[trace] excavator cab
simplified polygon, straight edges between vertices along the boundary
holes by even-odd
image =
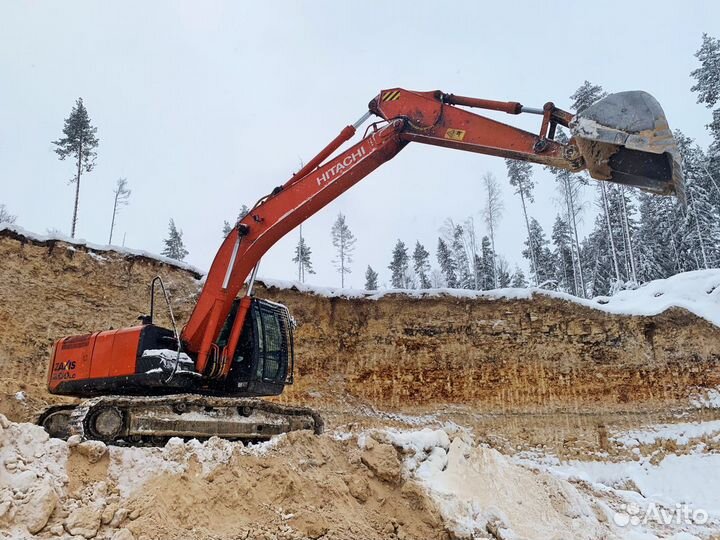
[[[245,320],[239,343],[234,356],[229,376],[226,382],[226,392],[246,396],[269,396],[281,394],[285,385],[292,384],[294,367],[293,334],[294,323],[286,306],[274,302],[254,298]],[[240,299],[236,299],[218,340],[217,344],[221,349],[226,346],[239,307]]]
[[[664,113],[659,103],[648,93],[641,91],[628,91],[609,95],[578,113],[570,123],[571,130],[591,177],[638,188],[655,194],[666,195],[675,194],[684,205],[685,199],[680,154]]]

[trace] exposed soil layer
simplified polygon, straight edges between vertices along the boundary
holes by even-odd
[[[569,413],[573,414],[646,413],[686,407],[689,396],[704,388],[720,387],[720,328],[678,307],[652,317],[612,315],[565,300],[535,294],[532,299],[472,299],[443,296],[416,298],[401,294],[387,295],[378,300],[328,297],[286,289],[257,287],[257,295],[287,304],[297,321],[295,383],[280,399],[341,412],[359,405],[408,412],[444,410],[455,404],[483,414]],[[0,389],[0,412],[15,420],[26,420],[44,404],[59,401],[44,390],[46,367],[53,341],[61,336],[132,324],[148,310],[150,280],[160,274],[169,288],[178,321],[188,318],[199,287],[198,276],[189,271],[145,257],[95,250],[58,241],[38,242],[9,231],[0,231]],[[158,297],[158,322],[168,322],[162,300]],[[25,392],[24,400],[15,399],[18,391]]]

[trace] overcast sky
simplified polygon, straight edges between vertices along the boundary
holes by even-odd
[[[587,78],[611,91],[644,89],[659,99],[671,124],[706,146],[709,111],[695,102],[688,73],[698,65],[693,55],[700,45],[702,32],[719,35],[720,2],[596,2],[592,8],[587,2],[368,1],[358,2],[9,2],[0,2],[0,199],[26,229],[42,233],[51,228],[69,233],[74,194],[72,162],[59,162],[50,142],[60,137],[64,121],[78,96],[82,96],[100,138],[96,169],[82,179],[77,237],[98,243],[107,243],[116,178],[127,177],[133,195],[118,219],[115,242],[159,253],[171,216],[184,232],[190,263],[207,270],[220,243],[223,220],[233,220],[242,204],[249,205],[281,183],[366,110],[368,101],[384,88],[437,89],[463,95],[519,102],[540,108],[547,100],[568,109],[572,92]],[[418,238],[434,254],[443,219],[474,217],[484,235],[479,212],[484,200],[479,183],[482,173],[492,171],[503,184],[506,210],[498,234],[498,252],[512,262],[524,263],[520,254],[524,236],[519,201],[509,188],[502,159],[414,144],[306,222],[303,228],[317,273],[308,282],[339,286],[340,277],[333,267],[330,227],[340,211],[358,238],[348,286],[362,287],[368,263],[380,272],[380,283],[389,283],[388,262],[398,237],[411,248]],[[293,280],[298,273],[291,260],[298,233],[293,230],[265,256],[260,275]],[[530,209],[549,233],[558,207],[554,178],[536,166],[536,202]],[[535,131],[538,119],[499,115],[499,119]],[[583,228],[591,226],[593,210],[589,208]]]

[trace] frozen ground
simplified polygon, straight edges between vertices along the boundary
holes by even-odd
[[[606,456],[562,462],[554,455],[540,452],[508,453],[476,440],[471,430],[453,423],[403,429],[384,427],[358,431],[350,425],[323,436],[289,440],[284,436],[255,447],[214,439],[205,442],[172,440],[163,448],[108,448],[101,443],[65,442],[49,438],[40,428],[29,424],[12,424],[2,417],[0,439],[0,538],[104,538],[122,540],[169,537],[141,533],[154,518],[147,497],[166,497],[179,489],[204,491],[210,483],[229,486],[248,473],[248,463],[267,463],[251,473],[261,479],[272,466],[271,485],[281,494],[296,482],[306,501],[319,496],[310,486],[304,489],[304,477],[287,476],[289,471],[306,469],[309,460],[327,460],[332,451],[339,453],[332,466],[340,471],[350,487],[365,507],[373,492],[358,470],[395,488],[397,498],[412,484],[420,485],[425,498],[438,510],[445,528],[456,538],[509,540],[566,539],[690,540],[715,538],[720,526],[720,453],[707,442],[720,437],[719,422],[666,424],[613,434],[613,440],[629,449],[633,457],[619,460]],[[293,529],[291,505],[287,500],[278,510],[284,534],[271,538],[309,538],[307,530]],[[644,455],[637,445],[653,445],[659,440],[675,440],[678,453]],[[213,500],[207,512],[225,514],[221,500]],[[393,461],[400,463],[399,478],[394,477]],[[326,538],[343,538],[332,534],[329,525]]]

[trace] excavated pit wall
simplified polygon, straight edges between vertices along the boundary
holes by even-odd
[[[471,404],[486,412],[539,412],[562,411],[581,412],[658,410],[673,405],[684,407],[697,387],[716,387],[720,382],[720,328],[678,307],[652,317],[612,315],[571,302],[537,294],[531,299],[465,299],[448,296],[415,298],[400,294],[383,296],[380,300],[328,298],[272,287],[266,295],[287,305],[299,323],[297,334],[298,375],[296,384],[286,393],[288,399],[324,389],[315,381],[328,381],[326,389],[353,394],[383,407],[401,408],[436,404]]]
[[[394,293],[377,300],[332,298],[260,285],[257,295],[287,304],[298,323],[296,334],[296,383],[281,397],[285,401],[331,406],[350,396],[380,408],[410,410],[437,405],[469,404],[484,412],[599,412],[664,410],[675,405],[683,407],[697,388],[720,386],[720,329],[683,309],[673,309],[654,317],[612,315],[567,301],[536,294],[532,299],[472,299],[443,296],[416,298]],[[15,420],[26,420],[34,409],[58,400],[44,391],[46,365],[53,340],[61,336],[132,324],[138,315],[148,311],[149,284],[154,275],[162,275],[169,288],[180,325],[189,315],[198,287],[197,274],[147,257],[96,250],[55,240],[36,240],[7,229],[0,233],[0,412]],[[163,302],[158,295],[159,322],[165,322]],[[26,393],[25,400],[14,399],[18,389]]]

